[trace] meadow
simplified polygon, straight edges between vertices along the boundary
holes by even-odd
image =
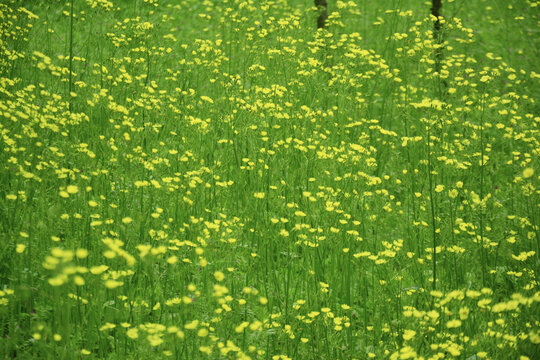
[[[540,1],[528,0],[443,0],[438,32],[427,0],[329,1],[326,27],[317,30],[319,11],[311,0],[61,0],[35,1],[5,0],[0,9],[0,357],[22,359],[465,359],[537,359],[540,354],[540,290],[539,187]]]

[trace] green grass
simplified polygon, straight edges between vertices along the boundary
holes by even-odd
[[[317,13],[312,1],[169,0],[79,1],[9,1],[0,7],[0,224],[0,357],[27,359],[356,359],[381,358],[534,359],[540,351],[538,270],[540,265],[539,214],[539,143],[538,1],[443,1],[441,64],[437,61],[430,2],[399,0],[384,2],[330,0],[327,28],[315,30]]]

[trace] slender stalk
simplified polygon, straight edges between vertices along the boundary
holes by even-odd
[[[432,171],[431,150],[430,127],[428,123],[427,139],[428,151],[428,172],[429,190],[430,202],[431,214],[432,236],[432,243],[433,253],[432,257],[433,261],[433,290],[436,290],[437,272],[436,273],[437,268],[436,263],[437,259],[436,244],[436,229],[435,216],[433,196],[433,188]]]
[[[480,145],[481,149],[480,172],[480,218],[479,222],[480,230],[480,248],[481,252],[482,278],[482,282],[485,287],[485,270],[486,257],[484,245],[483,220],[483,211],[482,204],[484,197],[484,147],[483,125],[484,123],[484,107],[485,97],[482,93],[482,110],[480,124]]]
[[[74,0],[70,0],[70,34],[69,55],[69,85],[68,83],[69,91],[68,97],[69,99],[69,112],[73,111],[72,110],[72,98],[71,94],[72,90],[72,70],[73,48],[73,14]]]

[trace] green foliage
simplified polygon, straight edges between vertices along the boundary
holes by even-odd
[[[345,359],[392,358],[533,359],[540,351],[538,271],[540,262],[538,168],[538,79],[537,1],[443,1],[440,38],[435,39],[429,1],[356,2],[329,1],[326,28],[316,30],[318,12],[312,1],[78,0],[73,5],[60,1],[32,2],[12,1],[0,6],[0,235],[0,356],[5,358],[96,359]]]

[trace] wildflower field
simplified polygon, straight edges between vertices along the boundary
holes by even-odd
[[[34,1],[3,0],[0,9],[0,358],[33,359],[465,359],[539,359],[540,353],[539,125],[540,121],[540,1],[529,0],[443,0],[439,18],[431,16],[431,0],[329,1],[326,9],[309,0],[111,0]],[[327,16],[325,26],[317,29],[318,18]]]

